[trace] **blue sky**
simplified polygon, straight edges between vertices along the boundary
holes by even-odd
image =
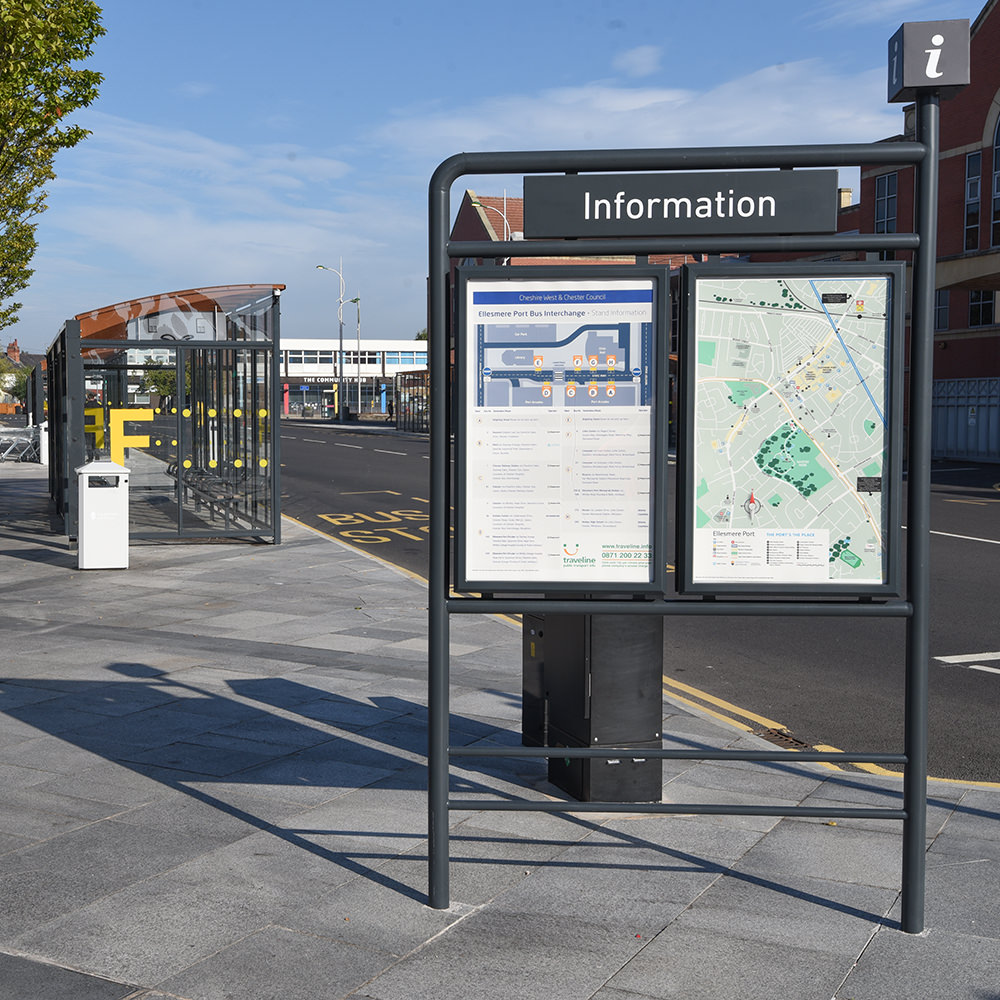
[[[361,296],[363,337],[410,338],[425,325],[427,182],[438,162],[459,151],[871,141],[901,131],[901,110],[885,103],[887,40],[903,21],[977,17],[981,0],[854,0],[733,2],[729,0],[510,0],[500,3],[376,0],[105,0],[106,33],[89,64],[106,76],[98,102],[75,117],[94,134],[58,158],[47,212],[41,217],[35,277],[23,295],[20,321],[0,335],[27,350],[44,351],[66,318],[89,309],[156,292],[239,282],[283,282],[282,333],[284,337],[331,337],[336,327],[337,276],[316,270],[315,264],[343,265],[347,297]],[[466,178],[453,193],[455,207],[465,185],[482,194],[520,194],[520,177]],[[347,305],[344,324],[352,330],[356,309]]]

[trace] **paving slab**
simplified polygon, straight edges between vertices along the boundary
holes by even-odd
[[[449,813],[448,909],[428,907],[426,591],[419,580],[289,521],[280,547],[241,543],[132,546],[129,571],[77,571],[75,555],[46,514],[44,470],[0,467],[0,511],[21,510],[16,528],[7,524],[0,564],[0,639],[8,661],[0,672],[0,983],[13,1000],[216,1000],[459,997],[564,1000],[935,998],[997,1000],[1000,962],[1000,789],[930,782],[924,935],[900,932],[901,822],[885,820],[467,810]],[[676,761],[664,764],[664,799],[687,803],[900,807],[901,779],[808,764]],[[452,623],[451,745],[520,745],[520,631],[507,619],[456,616]],[[451,796],[567,802],[538,758],[455,759]],[[770,746],[666,694],[663,717],[664,744],[688,750]]]

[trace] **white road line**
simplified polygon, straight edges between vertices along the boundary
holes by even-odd
[[[930,534],[945,537],[958,538],[956,539],[968,540],[992,544],[1000,545],[1000,540],[989,539],[973,536],[969,536],[937,531],[931,531]]]
[[[377,449],[377,448],[372,450],[377,453],[387,454],[401,456],[405,457],[408,453],[381,449]]]
[[[973,663],[983,661],[989,661],[1000,660],[1000,651],[993,652],[985,652],[973,654],[966,654],[938,657],[934,658],[941,662],[952,664],[962,664]]]
[[[1000,674],[1000,668],[986,666],[978,664],[971,664],[969,669],[985,672]]]
[[[284,440],[297,440],[297,436],[285,435],[281,435],[281,439]]]
[[[339,447],[350,448],[360,450],[363,448],[359,445],[349,444],[338,442],[334,442],[335,446]]]
[[[311,443],[328,443],[324,440],[320,439],[310,439],[304,438],[303,441]]]
[[[980,542],[988,544],[995,544],[1000,545],[1000,540],[983,538],[974,536],[968,536],[932,530],[929,534],[939,536]],[[902,525],[903,530],[908,530],[908,525]]]

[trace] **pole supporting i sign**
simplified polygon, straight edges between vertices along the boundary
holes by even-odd
[[[428,744],[429,904],[437,909],[449,907],[449,810],[485,808],[774,815],[773,807],[722,804],[468,801],[449,798],[450,759],[463,753],[498,756],[607,756],[609,748],[456,749],[448,747],[450,614],[534,613],[813,617],[906,617],[906,734],[903,754],[798,754],[790,751],[727,753],[726,759],[889,763],[904,766],[903,810],[842,809],[824,815],[876,815],[903,821],[901,929],[911,934],[923,930],[926,799],[930,441],[939,100],[968,82],[968,21],[904,25],[890,43],[889,100],[917,102],[917,141],[901,143],[699,149],[598,150],[458,154],[440,164],[429,187],[429,260],[431,403],[431,539],[429,605],[429,739]],[[450,558],[450,263],[453,258],[520,258],[734,252],[914,252],[911,340],[905,600],[897,599],[892,559],[871,550],[854,551],[855,536],[834,539],[838,573],[856,575],[875,592],[812,590],[818,581],[782,578],[780,574],[817,573],[816,548],[803,536],[775,540],[775,559],[799,560],[796,570],[775,570],[777,591],[760,585],[760,599],[714,592],[719,580],[705,580],[711,600],[670,599],[631,581],[593,599],[569,589],[557,599],[513,596],[534,593],[565,577],[505,580],[495,549],[471,553],[467,537],[456,576]],[[449,243],[450,188],[464,174],[613,174],[612,188],[589,187],[589,200],[570,193],[568,207],[602,226],[571,240],[553,219],[545,220],[537,237],[526,241]],[[801,220],[801,228],[767,228],[772,210],[780,214],[786,192],[780,178],[799,169],[841,166],[914,167],[918,177],[916,225],[914,233],[836,235]],[[820,333],[827,322],[830,350],[840,350],[839,362],[857,365],[865,405],[885,417],[884,433],[891,453],[892,362],[887,363],[890,390],[881,392],[846,336],[838,342],[839,316],[856,304],[857,288],[823,289],[824,273],[806,279]],[[487,409],[498,393],[512,393],[520,376],[498,375],[499,390],[485,387],[496,367],[485,353],[468,361],[475,399]],[[861,501],[882,480],[896,476],[894,455],[879,478],[873,458],[851,486]],[[766,465],[779,457],[790,436],[802,433],[793,394],[782,398],[791,408],[788,432],[761,457]],[[510,331],[469,331],[469,313],[453,330],[477,351]],[[451,586],[459,579],[500,585],[482,597],[452,597]],[[752,491],[731,509],[749,518],[774,497]],[[715,172],[707,189],[705,177],[672,189],[669,178],[700,171]],[[720,172],[766,172],[742,193],[738,177]],[[542,386],[525,385],[525,409],[537,389],[540,409],[549,405]],[[620,178],[661,172],[651,189]],[[801,496],[811,484],[804,478],[778,477]],[[644,750],[649,756],[682,759],[684,750]],[[467,389],[459,420],[477,416]],[[755,390],[738,384],[737,400],[750,400]],[[663,430],[667,416],[663,406],[652,423]],[[780,815],[817,815],[798,808],[783,809]],[[894,281],[899,270],[882,265],[882,275]],[[712,230],[723,214],[730,215],[733,224]],[[641,215],[644,229],[629,229],[627,223]],[[464,476],[478,459],[467,453]],[[468,536],[470,512],[461,512]],[[480,317],[482,327],[501,317]],[[693,549],[691,567],[700,566]],[[781,599],[787,589],[796,600]]]

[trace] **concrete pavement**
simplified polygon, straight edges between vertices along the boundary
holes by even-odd
[[[925,933],[907,936],[898,930],[901,824],[893,821],[481,812],[452,814],[451,909],[426,907],[426,598],[423,583],[290,521],[278,547],[237,542],[132,545],[129,570],[83,571],[50,517],[44,468],[4,462],[0,471],[0,994],[13,1000],[179,998],[190,1000],[493,998],[500,1000],[774,999],[1000,999],[1000,790],[941,782],[930,786]],[[900,779],[831,770],[818,765],[664,762],[664,798],[677,801],[899,806]],[[519,743],[520,635],[515,626],[492,617],[453,617],[452,741],[465,744]],[[452,771],[459,795],[559,797],[540,761],[469,759]],[[760,742],[668,699],[664,705],[664,734],[697,747],[757,746]]]

